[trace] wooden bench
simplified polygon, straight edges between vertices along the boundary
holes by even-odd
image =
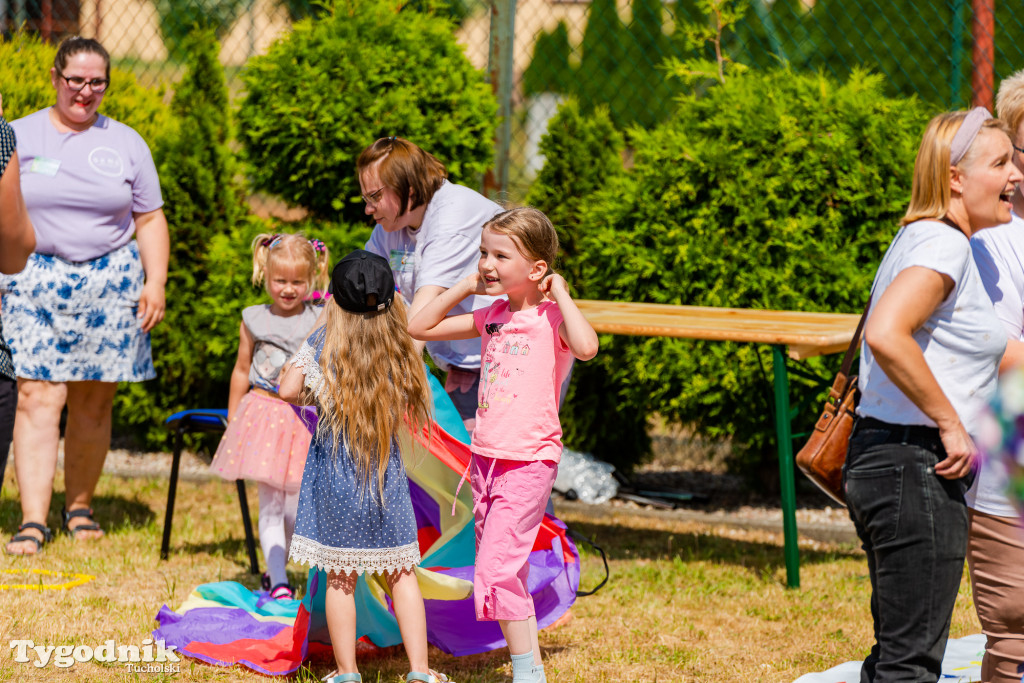
[[[775,426],[779,463],[787,585],[792,588],[799,588],[799,555],[795,508],[794,458],[790,414],[787,357],[797,360],[846,351],[860,319],[860,314],[845,314],[760,310],[587,300],[578,300],[577,305],[597,332],[623,335],[656,336],[763,344],[771,346],[773,353],[773,378],[775,406]]]

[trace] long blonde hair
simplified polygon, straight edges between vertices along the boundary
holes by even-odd
[[[310,240],[301,232],[294,233],[260,233],[251,242],[253,272],[252,277],[253,284],[258,286],[264,283],[273,264],[278,263],[288,263],[305,268],[307,285],[310,293],[315,290],[325,291],[329,280],[329,269],[330,257],[326,245],[318,240]]]
[[[432,404],[424,364],[407,329],[407,314],[401,296],[396,296],[393,303],[387,310],[377,313],[354,313],[345,310],[331,300],[326,304],[327,313],[323,331],[324,343],[319,362],[324,381],[320,394],[322,409],[318,417],[317,436],[337,445],[344,440],[361,476],[364,490],[370,484],[372,471],[376,470],[379,493],[383,497],[384,476],[389,463],[393,442],[404,421],[413,431],[430,424]]]

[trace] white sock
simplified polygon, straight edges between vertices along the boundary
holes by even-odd
[[[534,683],[533,669],[534,667],[533,654],[532,650],[524,654],[517,655],[513,654],[511,656],[512,663],[513,683]]]
[[[286,524],[285,526],[287,493],[283,490],[261,482],[258,486],[259,502],[259,512],[258,523],[260,544],[267,564],[271,587],[288,582],[286,571],[287,555]]]

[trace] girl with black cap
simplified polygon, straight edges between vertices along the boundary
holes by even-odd
[[[281,398],[294,403],[315,403],[319,420],[303,472],[295,531],[289,558],[327,572],[326,614],[338,671],[325,679],[328,683],[361,682],[356,669],[356,612],[354,594],[357,577],[364,572],[382,574],[387,583],[412,671],[405,680],[438,683],[449,680],[428,668],[426,625],[423,600],[414,570],[421,560],[409,487],[395,435],[409,423],[415,429],[429,423],[431,400],[423,363],[407,331],[406,307],[397,296],[390,266],[383,257],[358,249],[339,261],[332,274],[332,302],[326,305],[324,324],[313,332],[285,371],[279,390]]]

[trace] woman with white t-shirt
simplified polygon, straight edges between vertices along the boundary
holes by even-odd
[[[1024,523],[1007,495],[1008,475],[999,458],[986,458],[967,497],[969,512],[968,560],[975,608],[987,641],[982,666],[982,679],[988,683],[1019,683],[1024,673]],[[1024,197],[1019,188],[1012,198],[1013,216],[1010,222],[982,233],[971,240],[981,278],[1009,337],[1000,370],[1006,370],[1024,363],[1024,214]],[[1014,146],[1013,162],[1019,169],[1024,168],[1024,72],[1020,71],[1001,83],[997,97],[997,109],[1000,119],[1009,126]]]
[[[967,547],[967,513],[963,495],[970,486],[977,450],[972,438],[980,411],[993,394],[1006,336],[983,287],[971,253],[970,238],[980,230],[1006,223],[1010,217],[1009,195],[1024,176],[1011,162],[1012,149],[1007,127],[981,108],[936,116],[926,128],[915,164],[911,200],[905,217],[876,274],[861,352],[860,401],[843,473],[849,512],[868,557],[875,642],[862,668],[861,682],[937,681]]]
[[[431,300],[477,270],[483,224],[505,209],[473,190],[448,181],[445,166],[432,155],[403,138],[392,136],[378,140],[362,151],[357,161],[357,172],[367,215],[372,215],[377,224],[364,249],[389,259],[398,289],[409,308],[410,319]],[[477,340],[427,342],[426,349],[437,365],[447,372],[445,387],[468,431],[472,434],[477,410],[481,347]],[[466,313],[489,306],[495,297],[473,295],[460,302],[452,314]],[[416,341],[421,351],[425,343]]]

